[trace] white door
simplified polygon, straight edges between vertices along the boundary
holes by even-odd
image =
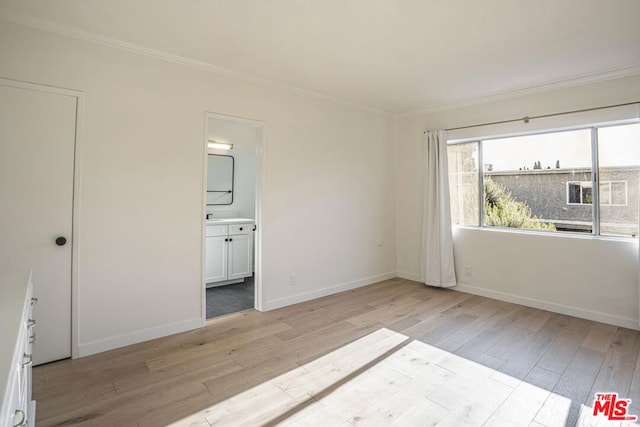
[[[34,294],[39,300],[34,308],[36,341],[34,348],[34,365],[71,357],[71,258],[73,183],[77,97],[8,86],[0,82],[0,265],[0,271],[33,269]]]

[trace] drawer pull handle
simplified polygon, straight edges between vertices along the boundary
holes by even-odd
[[[29,344],[35,344],[36,340],[36,335],[35,333],[33,334],[29,337]]]
[[[24,353],[24,357],[25,361],[22,364],[23,367],[32,364],[32,361],[33,355],[31,354]]]
[[[28,319],[27,323],[27,327],[29,328],[33,327],[36,323],[36,320],[34,319]]]
[[[31,304],[32,306],[38,303],[38,298],[36,297],[32,297],[31,300]]]
[[[19,409],[15,411],[14,417],[16,417],[20,416],[20,421],[15,424],[14,427],[20,427],[25,426],[27,425],[26,420],[26,416],[25,412]]]
[[[230,243],[233,239],[231,238],[229,238]]]
[[[240,227],[239,230],[242,231],[243,229],[243,227]]]

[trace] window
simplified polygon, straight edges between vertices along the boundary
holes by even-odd
[[[626,181],[601,181],[599,185],[599,202],[600,206],[606,205],[627,206],[627,185]],[[593,186],[592,182],[570,182],[567,182],[567,204],[593,204]]]
[[[600,193],[600,205],[623,206],[627,205],[627,181],[610,181],[602,182],[601,180],[599,189]]]
[[[450,144],[448,148],[452,220],[453,224],[560,232],[590,233],[595,235],[638,236],[638,202],[640,195],[640,124],[632,124],[543,133],[533,135],[479,140]]]
[[[567,204],[592,204],[593,193],[593,189],[592,182],[588,181],[584,181],[580,182],[567,182]]]

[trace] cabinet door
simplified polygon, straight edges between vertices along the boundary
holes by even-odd
[[[226,236],[215,236],[213,237],[206,237],[205,242],[205,282],[209,283],[226,280],[227,278],[227,247]]]
[[[229,265],[228,278],[230,280],[251,276],[252,272],[252,236],[248,234],[243,235],[234,235],[230,236],[228,256],[229,256],[228,265]]]

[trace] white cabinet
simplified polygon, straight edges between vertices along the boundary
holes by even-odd
[[[0,276],[0,340],[3,344],[0,348],[0,392],[2,397],[0,411],[0,427],[13,426],[33,426],[35,422],[35,403],[32,399],[31,387],[32,349],[35,339],[33,328],[35,322],[32,317],[32,307],[36,300],[32,297],[33,287],[29,276],[20,274]]]
[[[250,221],[226,223],[220,221],[216,223],[206,225],[205,244],[205,281],[208,286],[218,286],[238,282],[253,274],[253,233],[254,223]]]
[[[252,235],[248,234],[230,234],[228,243],[227,260],[228,269],[227,274],[228,280],[241,279],[252,275]]]
[[[206,225],[205,250],[205,283],[217,282],[227,280],[228,262],[227,263],[228,241],[228,225]]]

